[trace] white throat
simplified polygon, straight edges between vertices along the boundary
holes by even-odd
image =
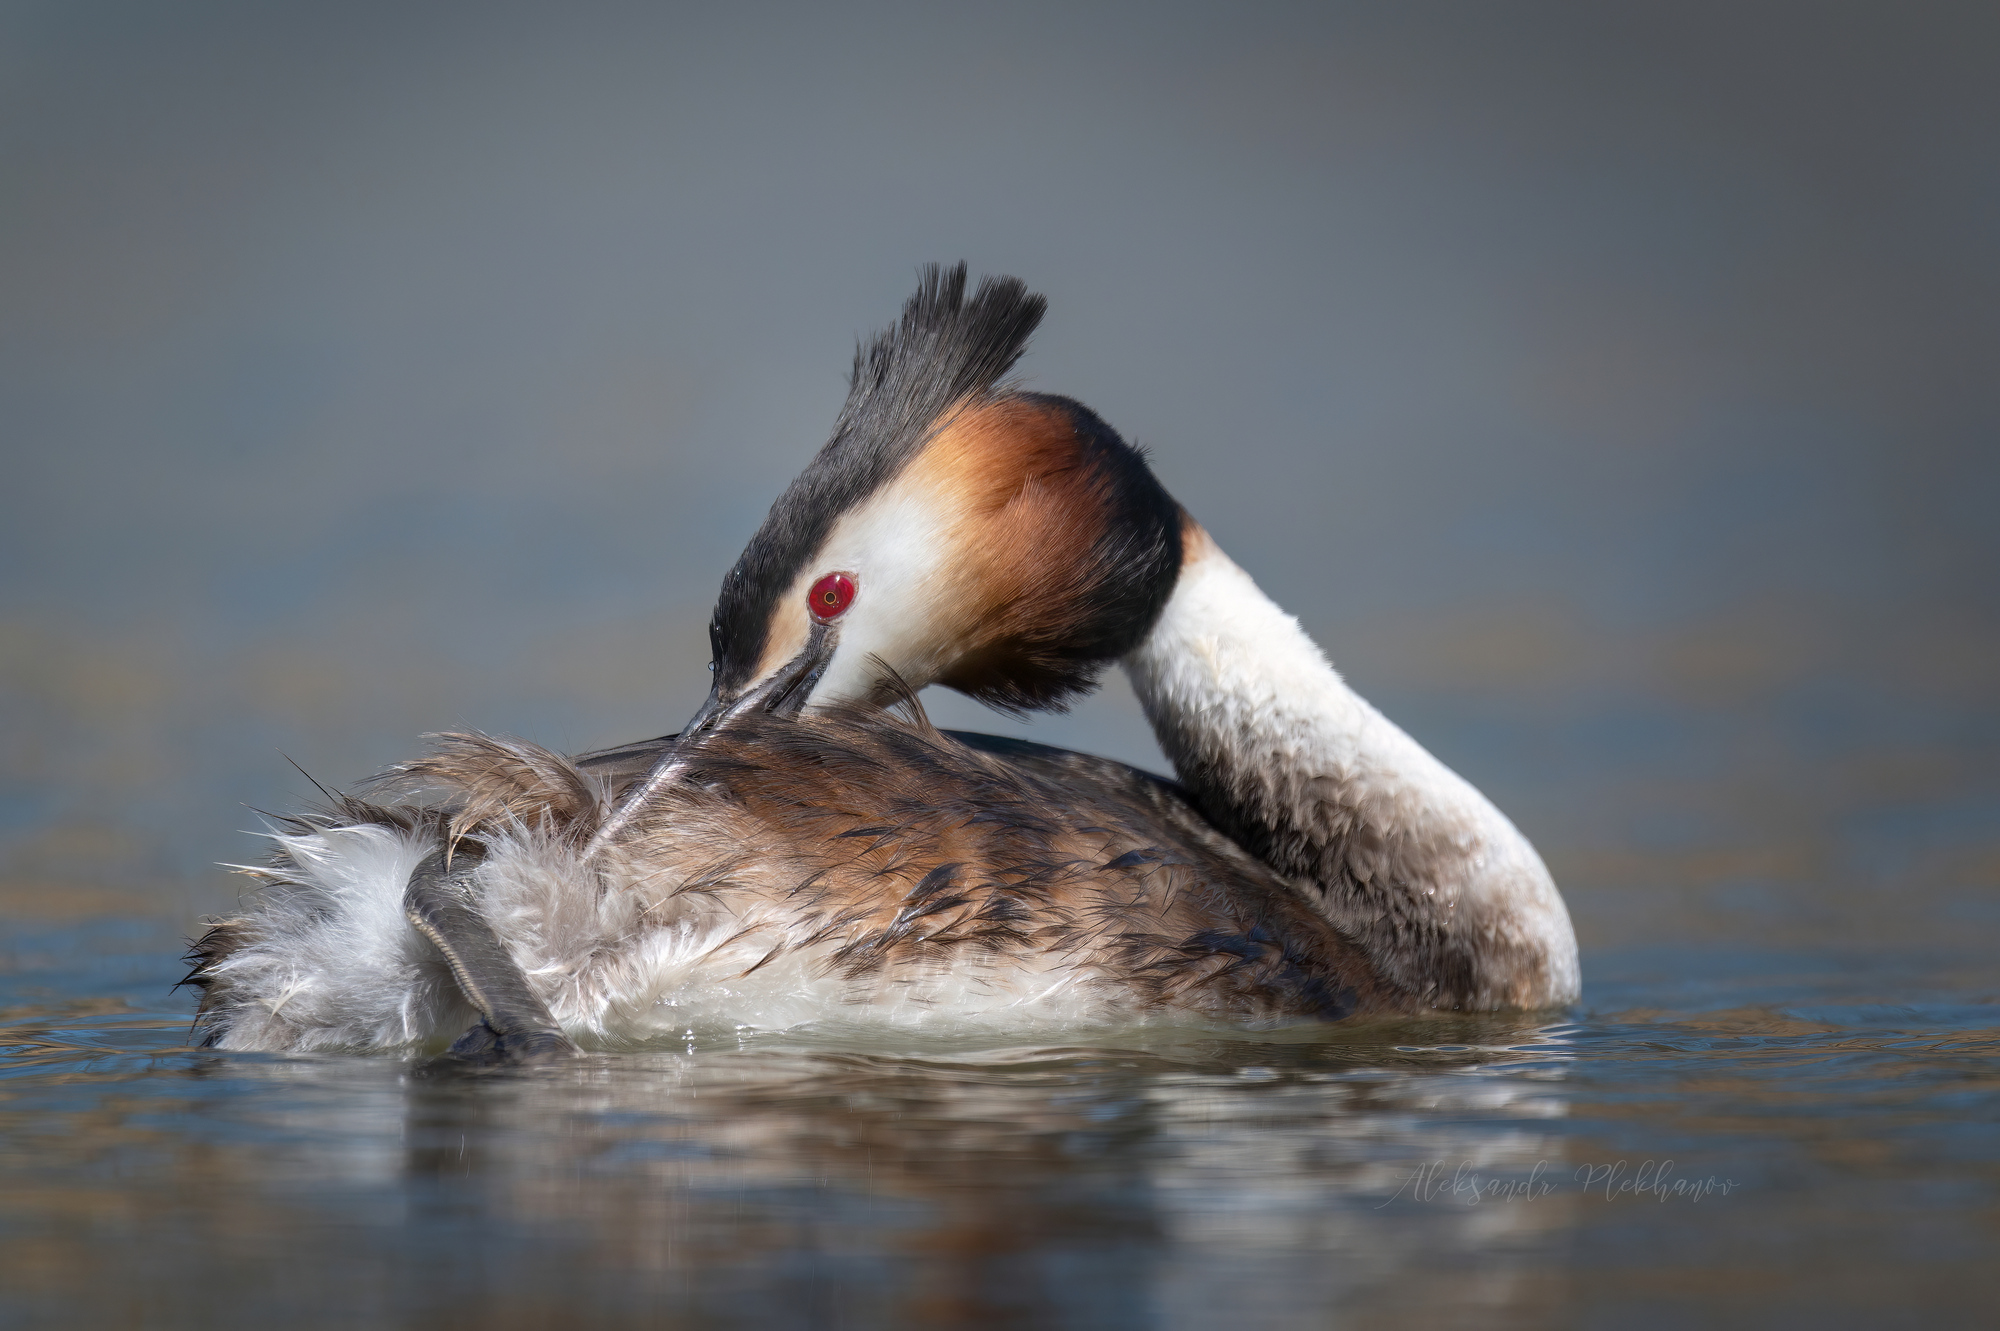
[[[1182,573],[1157,624],[1124,664],[1159,742],[1204,813],[1264,861],[1306,883],[1330,920],[1363,945],[1387,978],[1442,1009],[1558,1006],[1578,997],[1579,974],[1573,929],[1560,895],[1532,845],[1486,798],[1348,687],[1308,635],[1191,521]]]

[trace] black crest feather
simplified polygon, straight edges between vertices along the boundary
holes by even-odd
[[[1013,277],[984,278],[968,300],[966,264],[926,265],[898,323],[857,349],[849,393],[828,443],[775,503],[759,531],[725,579],[710,626],[711,646],[724,688],[741,684],[760,656],[773,607],[806,559],[823,543],[835,518],[888,482],[918,453],[938,419],[956,402],[990,394],[1023,353],[1046,308],[1046,301]]]

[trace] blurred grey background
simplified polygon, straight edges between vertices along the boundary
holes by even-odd
[[[1950,941],[2000,932],[2000,375],[2000,9],[1990,4],[630,5],[9,3],[0,17],[0,907],[42,917],[128,910],[188,921],[236,892],[215,861],[254,858],[257,814],[313,795],[281,753],[332,786],[412,753],[420,731],[473,726],[578,750],[674,729],[706,691],[704,616],[723,570],[833,421],[854,339],[890,321],[926,259],[1022,276],[1052,304],[1025,371],[1033,388],[1079,396],[1149,450],[1167,485],[1318,639],[1357,687],[1495,797],[1545,850],[1591,950],[1730,938]],[[1031,735],[1160,765],[1130,695],[1118,686]],[[1019,729],[933,694],[941,721]]]

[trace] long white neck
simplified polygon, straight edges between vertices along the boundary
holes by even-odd
[[[1303,630],[1190,520],[1182,573],[1159,621],[1124,664],[1163,749],[1205,815],[1260,858],[1314,888],[1324,913],[1366,949],[1387,977],[1438,1008],[1478,1010],[1559,1005],[1578,997],[1579,974],[1573,929],[1560,895],[1532,845],[1486,798],[1350,689]]]

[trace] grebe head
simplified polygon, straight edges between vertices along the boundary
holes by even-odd
[[[1059,710],[1149,630],[1171,590],[1181,562],[1181,512],[1133,449],[1088,408],[1068,399],[1021,392],[1002,383],[1043,314],[1046,302],[1012,278],[986,279],[968,300],[965,265],[927,268],[898,325],[857,351],[850,393],[830,440],[782,496],[725,580],[710,624],[715,688],[689,728],[699,731],[743,705],[792,711],[883,697],[893,678],[913,689],[939,682],[1003,710]]]

